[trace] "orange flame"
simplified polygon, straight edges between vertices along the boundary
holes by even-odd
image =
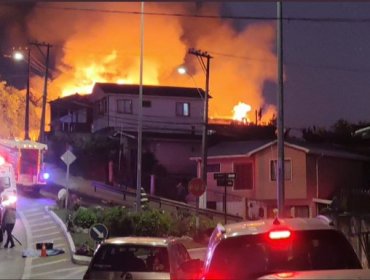
[[[213,18],[214,19],[153,15],[145,15],[143,84],[204,88],[205,75],[196,58],[186,52],[190,47],[208,52],[213,56],[210,69],[210,99],[209,118],[236,118],[231,109],[239,102],[247,102],[251,108],[266,108],[262,121],[266,122],[276,111],[275,106],[266,104],[262,91],[265,81],[276,82],[276,56],[274,50],[275,28],[273,23],[259,23],[249,24],[236,30],[232,21]],[[29,16],[28,27],[31,37],[57,45],[63,44],[63,48],[54,48],[55,53],[59,51],[55,66],[57,70],[49,84],[48,100],[53,100],[60,96],[64,96],[76,93],[89,94],[95,82],[132,83],[139,83],[140,63],[140,13],[140,3],[119,2],[115,3],[59,3],[36,3],[45,7],[71,7],[71,11],[60,9],[34,9],[33,14]],[[220,8],[217,4],[196,5],[192,3],[163,3],[147,2],[145,6],[145,13],[188,14],[217,14]],[[96,13],[80,12],[81,8],[89,8],[99,10],[134,11],[137,13]],[[191,71],[192,79],[178,74],[176,68],[185,63]],[[248,121],[247,111],[240,116]],[[38,92],[42,93],[42,84],[38,85]],[[233,54],[234,58],[227,54]]]
[[[251,106],[245,103],[241,102],[238,103],[238,104],[234,106],[233,111],[234,112],[233,116],[233,120],[236,120],[245,123],[250,122],[250,119],[248,118],[248,114],[251,110]]]

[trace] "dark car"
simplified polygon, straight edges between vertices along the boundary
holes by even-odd
[[[228,279],[255,279],[264,275],[289,271],[347,269],[361,269],[361,264],[351,245],[343,234],[332,226],[325,218],[299,218],[279,219],[272,219],[253,221],[248,221],[224,226],[218,225],[210,239],[203,270],[203,280]]]

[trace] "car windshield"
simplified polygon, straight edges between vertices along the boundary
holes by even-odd
[[[91,269],[97,271],[120,271],[124,272],[128,271],[153,272],[169,272],[169,267],[168,252],[166,247],[160,247],[126,244],[119,245],[115,244],[103,244],[99,249],[93,258]]]
[[[344,269],[357,268],[362,268],[354,251],[343,235],[336,231],[330,230],[318,230],[314,231],[294,231],[290,239],[282,240],[270,240],[266,234],[241,236],[225,239],[216,247],[207,274],[209,279],[251,279],[267,274],[285,271],[298,270]]]

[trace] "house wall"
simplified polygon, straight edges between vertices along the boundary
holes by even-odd
[[[160,164],[164,166],[169,173],[195,177],[196,175],[196,164],[190,158],[200,153],[200,141],[183,141],[175,140],[177,141],[165,140],[154,140],[149,144],[149,149],[153,153]]]
[[[271,180],[270,173],[270,160],[277,160],[277,152],[276,145],[267,148],[255,154],[256,172],[255,170],[256,180],[256,188],[255,199],[260,200],[276,199],[277,195],[277,182]],[[305,199],[307,194],[306,181],[306,167],[305,152],[295,149],[286,146],[284,156],[286,160],[291,160],[292,172],[291,180],[285,180],[285,199]]]
[[[357,160],[339,158],[316,155],[308,155],[307,157],[308,189],[310,190],[308,198],[312,201],[312,198],[326,199],[331,200],[335,194],[337,197],[342,189],[360,188],[366,186],[365,178],[366,178],[366,166],[364,162]],[[318,205],[312,202],[311,203],[313,211],[313,215],[318,215]]]
[[[202,131],[203,113],[203,100],[191,98],[171,96],[151,96],[143,95],[143,101],[151,101],[151,107],[143,107],[143,131],[149,131],[166,133],[195,134],[200,135]],[[94,131],[97,131],[108,126],[126,130],[137,130],[138,116],[138,110],[139,104],[138,95],[134,94],[107,94],[103,95],[98,90],[97,93],[93,100],[97,101],[105,97],[108,99],[108,112],[103,115],[95,115],[94,124]],[[117,101],[121,99],[127,99],[132,100],[132,114],[125,114],[117,112]],[[176,102],[186,102],[190,103],[190,116],[176,116]]]

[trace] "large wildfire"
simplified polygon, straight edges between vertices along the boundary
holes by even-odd
[[[219,14],[220,4],[207,4],[203,7],[194,3],[154,3],[146,2],[145,6],[144,27],[144,51],[143,84],[197,87],[204,87],[206,77],[195,56],[188,54],[189,47],[209,52],[213,57],[210,68],[210,117],[217,119],[223,118],[250,121],[248,114],[262,108],[261,122],[268,122],[276,111],[273,105],[266,104],[262,92],[265,81],[276,81],[276,57],[273,51],[275,39],[275,26],[272,22],[246,24],[244,29],[236,29],[232,20],[212,18],[168,16],[168,14],[214,14]],[[39,2],[27,19],[28,34],[36,40],[51,43],[54,56],[51,77],[48,88],[48,99],[52,100],[58,97],[76,93],[89,94],[95,82],[139,83],[140,51],[140,3],[72,3],[45,3]],[[43,78],[37,77],[31,80],[31,89],[42,94]],[[186,75],[179,75],[176,70],[179,65],[187,65],[192,78]],[[243,102],[244,109],[238,109]]]

